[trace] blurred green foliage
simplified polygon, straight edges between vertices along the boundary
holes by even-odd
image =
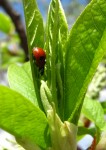
[[[23,50],[22,49],[19,45],[20,44],[20,40],[18,34],[16,33],[14,25],[9,16],[4,13],[0,13],[0,69],[5,69],[11,64],[17,62],[24,62],[25,57],[24,54]]]
[[[14,30],[14,27],[11,20],[8,16],[3,13],[0,13],[0,31],[1,31],[8,34],[14,31],[11,30]]]

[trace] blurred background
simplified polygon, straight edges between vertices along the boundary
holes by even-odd
[[[25,24],[22,0],[0,0],[0,84],[7,85],[8,87],[7,74],[7,70],[9,65],[13,63],[23,63],[27,61],[28,61],[28,51],[26,35],[25,28]],[[79,15],[90,1],[91,0],[61,0],[66,16],[68,22],[69,28],[70,29]],[[94,99],[98,98],[99,97],[105,99],[106,99],[106,92],[105,88],[106,82],[106,69],[105,56],[102,63],[102,70],[101,68],[101,64],[99,67],[96,74],[96,82],[98,78],[99,80],[98,84],[95,84],[95,79],[91,84],[88,93]],[[0,130],[0,150],[23,150],[15,141],[14,137],[2,130]],[[48,7],[50,2],[50,0],[37,0],[39,8],[42,14],[44,20],[44,24],[46,23]],[[84,140],[79,142],[78,144],[81,148],[81,150],[87,150],[87,148],[91,145],[93,138],[87,136]],[[100,78],[100,77],[102,73],[102,78]],[[100,87],[100,83],[102,83],[101,85]]]

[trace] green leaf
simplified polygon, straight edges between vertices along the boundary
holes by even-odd
[[[57,87],[58,99],[57,97],[58,101],[59,113],[61,117],[62,121],[64,117],[64,102],[63,95],[64,79],[64,56],[66,51],[65,46],[67,41],[68,33],[68,26],[67,21],[65,16],[64,11],[61,4],[60,0],[59,1],[59,14],[58,18],[59,30],[58,45],[56,49],[56,56],[58,60],[59,61],[55,63],[57,63],[56,66],[56,71],[57,69],[56,73]]]
[[[57,0],[52,0],[49,7],[48,17],[47,24],[47,29],[46,34],[47,32],[46,36],[47,34],[46,43],[46,56],[47,72],[47,80],[49,85],[51,86],[52,100],[55,104],[56,106],[56,110],[57,108],[57,101],[56,84],[56,74],[55,69],[56,71],[56,66],[55,61],[56,63],[57,49],[56,50],[58,42],[59,26],[59,1]]]
[[[80,113],[81,108],[83,101],[85,92],[86,92],[88,85],[92,78],[100,61],[104,55],[105,54],[106,46],[106,1],[104,0],[92,0],[91,2],[80,16],[74,25],[70,33],[67,44],[65,59],[65,93],[64,91],[65,99],[65,120],[69,118],[69,122],[70,121],[74,123],[77,124]]]
[[[34,144],[36,147],[36,143],[39,147],[46,148],[47,136],[48,125],[47,120],[45,115],[40,109],[36,107],[29,101],[24,97],[18,93],[6,87],[2,86],[0,86],[0,128],[1,128],[12,134],[17,138],[23,141],[23,143],[27,142],[26,143],[33,146]]]
[[[51,87],[52,98],[52,102],[53,100],[54,102],[58,113],[57,103],[58,103],[57,93],[60,93],[61,97],[64,97],[62,96],[63,94],[62,81],[64,73],[61,72],[64,72],[63,54],[64,46],[67,40],[68,31],[68,27],[64,12],[64,11],[61,4],[60,0],[51,0],[51,2],[49,8],[48,15],[46,37],[46,42],[45,46],[46,52],[46,56],[47,74],[47,80],[49,87]],[[64,114],[62,113],[63,109],[63,101],[61,98],[61,103],[59,107],[61,114]],[[55,71],[55,70],[57,69],[58,70],[57,75]],[[57,88],[57,85],[55,84],[58,84],[59,88]],[[59,89],[59,91],[58,91],[55,89]],[[61,77],[60,72],[62,75]],[[59,81],[56,81],[57,80]]]
[[[14,28],[13,29],[13,24],[10,18],[10,17],[3,13],[0,13],[0,31],[4,32],[5,33],[10,33]]]
[[[68,30],[68,26],[67,21],[65,16],[64,11],[61,4],[60,0],[52,0],[50,4],[48,14],[47,26],[47,30],[46,37],[47,35],[46,42],[46,48],[45,46],[47,57],[47,61],[48,65],[47,63],[48,68],[50,67],[50,61],[48,61],[48,59],[50,60],[50,57],[49,56],[51,51],[53,51],[54,54],[55,52],[55,58],[56,58],[58,54],[57,50],[57,46],[58,42],[59,42],[59,46],[58,49],[62,49],[60,50],[58,50],[60,55],[62,55],[60,51],[62,51],[63,46],[64,46],[67,40]],[[49,69],[48,70],[50,75],[50,69]],[[56,51],[55,49],[56,47]],[[58,40],[59,38],[59,41]]]
[[[95,123],[96,126],[101,130],[102,130],[106,129],[106,122],[104,118],[104,112],[102,106],[99,104],[101,103],[95,100],[92,100],[86,97],[84,101],[84,103],[82,109],[82,113],[90,120]]]
[[[33,56],[32,51],[34,47],[39,47],[43,48],[44,46],[44,33],[43,20],[37,5],[36,0],[23,0],[24,10],[26,25],[27,35],[28,43],[30,58],[32,74],[33,78],[34,86],[36,94],[37,100],[39,104],[40,108],[42,108],[43,110],[40,97],[39,84],[38,68],[36,67],[35,62],[33,58]]]
[[[24,96],[37,106],[38,106],[38,104],[35,92],[32,78],[30,64],[28,63],[24,63],[26,64],[19,66],[21,65],[14,64],[9,67],[8,72],[8,78],[10,87],[14,90],[18,92]]]
[[[28,43],[30,51],[32,51],[32,48],[35,47],[43,47],[44,43],[44,33],[43,22],[42,17],[40,13],[37,5],[36,0],[23,0],[24,8],[25,15],[26,25],[27,33]]]
[[[63,48],[66,43],[68,34],[68,26],[66,18],[64,12],[63,8],[61,4],[60,0],[59,1],[59,40]],[[63,50],[64,52],[64,49]]]

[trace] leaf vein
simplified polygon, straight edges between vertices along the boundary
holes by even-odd
[[[84,52],[86,57],[89,62],[91,62],[91,59],[87,53],[87,51],[83,43],[83,41],[80,34],[79,33],[79,38],[82,46],[84,50],[83,52]],[[77,31],[79,30],[77,29],[76,27]],[[85,53],[85,51],[86,51],[86,52]]]
[[[83,20],[83,24],[85,28],[87,33],[89,33],[87,35],[90,41],[90,43],[91,43],[93,48],[96,49],[96,48],[93,42],[92,41],[90,34],[88,31],[88,28],[87,30],[86,26],[84,22],[84,18],[82,18]]]
[[[97,1],[97,5],[98,5],[100,10],[102,14],[102,16],[106,17],[106,16],[103,12],[101,7],[99,3]]]
[[[30,43],[30,45],[31,47],[33,43],[36,36],[38,25],[37,25],[34,30],[34,33]]]
[[[33,13],[32,14],[32,15],[29,20],[28,26],[29,28],[32,23],[34,19],[36,10],[35,9]]]
[[[96,22],[95,21],[94,16],[92,12],[91,10],[91,12],[92,20],[97,31],[100,33],[100,31]]]

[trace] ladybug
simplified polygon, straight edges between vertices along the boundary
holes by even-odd
[[[40,71],[41,71],[41,75],[42,73],[43,75],[45,62],[46,56],[45,52],[42,48],[36,47],[34,47],[33,50],[33,55],[36,61],[36,65],[38,66]]]

